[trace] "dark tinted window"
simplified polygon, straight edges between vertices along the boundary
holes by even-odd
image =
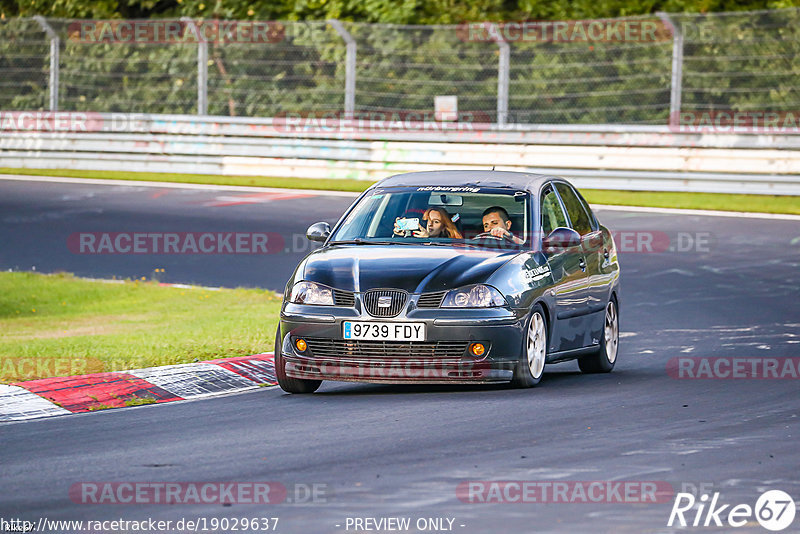
[[[576,230],[579,234],[584,235],[592,231],[592,223],[581,201],[571,187],[563,183],[557,183],[556,187],[568,212],[572,224],[572,228]]]
[[[542,197],[541,204],[541,224],[543,237],[546,237],[554,229],[558,227],[564,227],[568,226],[565,215],[556,195],[552,189],[548,188]]]
[[[577,195],[579,201],[588,215],[592,229],[595,230],[598,228],[597,220],[592,211],[590,207],[582,195],[577,189],[572,189]]]

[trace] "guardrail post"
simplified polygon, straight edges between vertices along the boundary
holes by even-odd
[[[49,78],[48,86],[49,92],[49,111],[58,111],[59,91],[59,75],[60,53],[60,40],[57,34],[43,16],[38,15],[33,17],[50,39],[50,55]]]
[[[197,67],[197,115],[208,115],[208,43],[203,37],[194,21],[189,17],[181,17],[181,21],[186,22],[192,29],[198,42]]]
[[[355,110],[356,67],[357,44],[355,40],[338,19],[328,19],[326,22],[330,25],[345,42],[346,46],[345,78],[345,94],[344,105],[345,117],[352,118]]]
[[[679,114],[681,106],[682,86],[682,71],[683,61],[684,39],[683,33],[680,27],[667,13],[661,12],[656,12],[657,16],[661,19],[664,24],[671,28],[673,33],[673,42],[671,74],[670,107],[669,125],[678,125],[679,121]]]
[[[497,43],[499,47],[498,74],[497,105],[497,125],[502,128],[507,124],[508,114],[509,90],[510,52],[510,47],[502,35],[497,25],[494,25],[494,33],[497,37]]]

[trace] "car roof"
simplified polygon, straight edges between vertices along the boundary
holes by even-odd
[[[498,188],[511,188],[519,190],[526,190],[536,193],[544,182],[553,179],[562,179],[554,176],[519,172],[484,170],[441,170],[404,173],[388,177],[376,183],[373,187],[412,186],[476,186]]]

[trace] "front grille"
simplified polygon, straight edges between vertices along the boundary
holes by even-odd
[[[420,308],[439,308],[447,292],[448,291],[442,291],[438,292],[425,293],[421,294],[418,300],[417,306]]]
[[[355,294],[352,292],[337,289],[333,289],[334,302],[336,306],[349,307],[353,307],[355,304]]]
[[[366,309],[369,314],[376,317],[392,317],[398,315],[405,306],[408,296],[406,292],[401,290],[387,289],[368,290],[363,295],[363,301]],[[379,307],[379,302],[384,302],[387,297],[389,300],[389,307]]]
[[[384,358],[407,358],[422,359],[426,358],[445,359],[458,359],[463,356],[468,346],[468,342],[460,341],[416,342],[346,340],[317,338],[304,338],[308,344],[309,350],[313,356],[323,358],[346,358],[350,357],[383,359]]]

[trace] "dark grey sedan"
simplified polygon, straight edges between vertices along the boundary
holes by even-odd
[[[325,221],[309,227],[307,238],[325,243],[301,261],[286,286],[276,338],[275,361],[278,384],[289,393],[313,393],[323,380],[393,383],[474,383],[507,382],[523,388],[539,384],[546,364],[577,359],[582,372],[611,372],[617,359],[619,334],[619,267],[612,233],[600,224],[581,194],[567,181],[558,177],[499,171],[434,171],[398,175],[382,180],[363,193],[332,229]]]

